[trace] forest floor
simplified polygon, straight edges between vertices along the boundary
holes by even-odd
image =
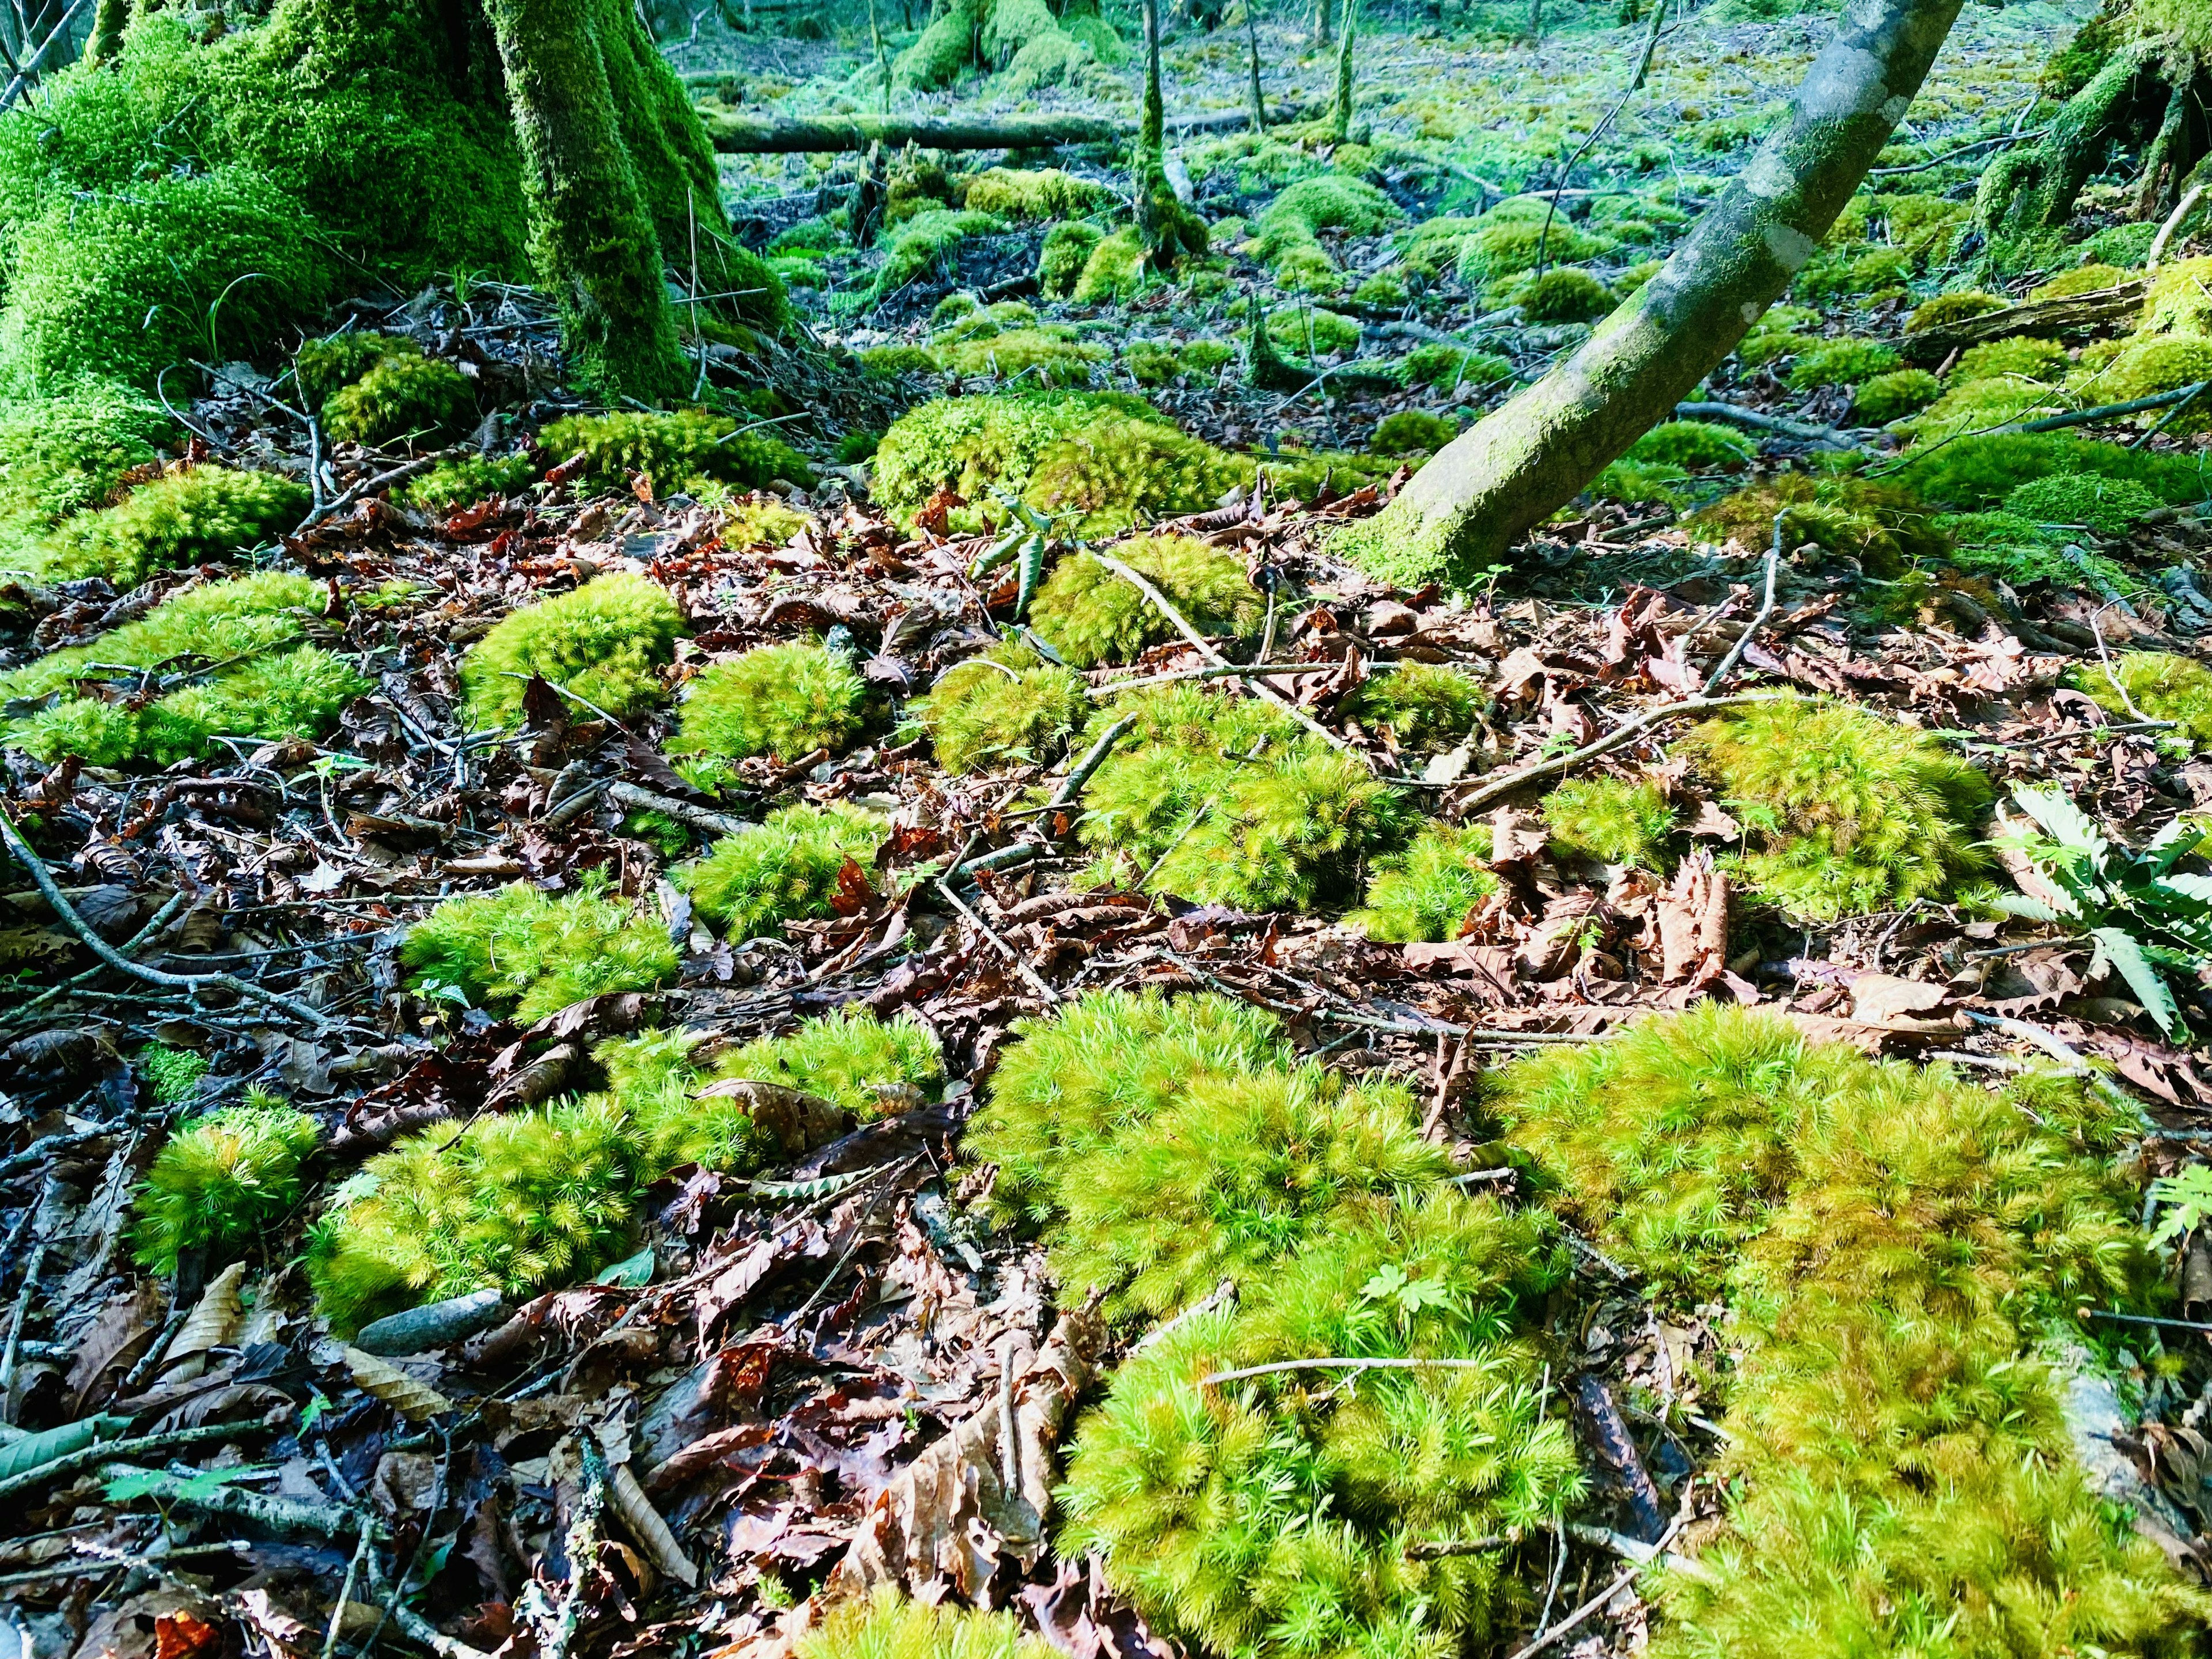
[[[1280,26],[1261,29],[1261,79],[1286,133],[1177,141],[1217,256],[1086,300],[1041,289],[1060,210],[947,228],[977,174],[890,157],[878,183],[906,215],[867,247],[807,230],[872,188],[857,158],[725,159],[733,217],[792,284],[805,343],[711,356],[811,465],[746,492],[528,447],[577,404],[548,387],[556,328],[524,290],[362,298],[362,325],[470,367],[535,482],[410,498],[434,451],[337,446],[313,516],[262,561],[309,578],[329,607],[302,625],[367,686],[320,740],[221,740],[161,767],[7,752],[13,808],[57,894],[9,879],[0,1006],[0,1652],[329,1655],[399,1639],[442,1654],[782,1656],[837,1595],[894,1584],[922,1599],[1006,1609],[1081,1659],[1231,1649],[1133,1545],[1064,1550],[1052,1492],[1146,1352],[1261,1308],[1282,1262],[1338,1225],[1299,1182],[1411,1212],[1519,1217],[1557,1248],[1532,1289],[1492,1307],[1514,1348],[1429,1343],[1419,1255],[1403,1249],[1352,1301],[1403,1310],[1352,1358],[1476,1353],[1526,1396],[1515,1434],[1570,1424],[1571,1473],[1528,1512],[1460,1506],[1409,1553],[1348,1498],[1358,1549],[1398,1553],[1331,1609],[1353,1622],[1300,1650],[1281,1625],[1239,1639],[1253,1652],[1634,1653],[1733,1594],[1698,1558],[1740,1517],[1747,1449],[1771,1425],[1735,1397],[1747,1329],[1729,1267],[1675,1271],[1814,1204],[1808,1166],[1757,1191],[1771,1150],[1728,1142],[1698,1178],[1589,1176],[1600,1154],[1547,1141],[1532,1103],[1557,1073],[1595,1099],[1608,1044],[1715,1004],[1756,1011],[1779,1070],[1728,1074],[1764,1109],[1830,1065],[1838,1093],[1954,1088],[2083,1128],[2033,1143],[2057,1194],[2081,1158],[2136,1279],[2065,1278],[2049,1231],[1963,1180],[1929,1234],[1966,1217],[1978,1272],[2029,1237],[2017,1301],[1991,1301],[2037,1376],[2046,1454],[2140,1516],[2022,1571],[2063,1603],[2095,1556],[2148,1597],[2212,1563],[2212,936],[2193,850],[2212,813],[2203,422],[2121,416],[2030,444],[1984,429],[2104,400],[2106,349],[2137,325],[2115,308],[2052,347],[1996,331],[1929,356],[1907,329],[1938,295],[1986,287],[1993,315],[2063,270],[1974,275],[1966,217],[1987,148],[2033,131],[2036,76],[2083,9],[1971,5],[1884,168],[1789,305],[1699,398],[1769,419],[1676,422],[1468,589],[1395,587],[1331,550],[1436,447],[1587,333],[1583,315],[1539,320],[1525,304],[1527,195],[1621,94],[1639,27],[1546,41],[1380,28],[1362,45],[1355,147],[1316,137],[1335,66]],[[1563,195],[1555,256],[1610,298],[1644,275],[1750,152],[1826,33],[1826,19],[1693,15]],[[1155,1086],[1134,1034],[1042,1083],[1015,1057],[1115,992],[1259,1010],[1278,1072],[1319,1062],[1405,1121],[1340,1147],[1310,1105],[1193,1174],[1141,1141],[1129,1095]],[[1145,494],[1150,467],[1226,468],[1202,453],[1131,464],[1132,499],[1087,475],[1036,520],[1008,518],[1030,479],[909,407],[960,396],[1130,393],[1218,449],[1238,489],[1222,503]],[[157,1272],[141,1182],[179,1124],[273,1095],[315,1120],[249,1230]],[[483,720],[484,659],[469,653],[534,601],[637,576],[675,601],[625,701],[516,656],[520,716]],[[214,672],[183,651],[102,664],[118,628],[232,571],[8,589],[11,671],[76,646],[134,709]],[[332,1337],[332,1263],[379,1203],[464,1240],[404,1287],[403,1302],[498,1290],[372,1358]],[[749,110],[832,105],[870,68],[851,44],[726,38],[672,54]],[[763,647],[829,641],[845,678],[798,711],[798,658],[734,715],[829,739],[751,744],[702,771],[684,756],[702,677]],[[741,1159],[611,1140],[592,1165],[574,1097],[632,1110],[624,1066],[659,1067],[701,1122],[739,1100],[775,1124]],[[537,1014],[531,969],[476,961],[441,981],[424,926],[441,906],[522,882],[570,917],[490,945],[573,971],[583,992]],[[250,365],[183,410],[194,459],[310,477],[309,436]],[[1174,734],[1164,714],[1150,773],[1074,775],[1137,681],[1248,710],[1257,740]],[[1243,106],[1246,38],[1180,33],[1166,52],[1171,116]],[[696,861],[776,812],[769,926],[731,925]],[[1006,1079],[1097,1120],[1082,1152],[1127,1180],[1028,1170]],[[1185,635],[1174,599],[1087,564],[1106,597],[1031,596],[1034,556],[1057,572],[1117,553],[1195,612],[1188,568],[1225,565],[1237,588]],[[2131,281],[2148,247],[2118,174],[2092,185],[2073,257]],[[1267,232],[1269,205],[1304,180],[1358,181],[1364,221]],[[1025,701],[979,758],[945,764],[961,699],[1005,678]],[[861,1020],[920,1030],[926,1050],[832,1061],[805,1046]],[[1253,386],[1240,366],[1257,297],[1304,389]],[[1126,68],[1003,107],[1133,108]],[[1304,1433],[1370,1386],[1250,1397]],[[1125,180],[1085,153],[1018,159],[1091,185],[1104,221]],[[1407,1562],[1480,1559],[1453,1614]],[[2131,1652],[2162,1650],[2152,1618],[2075,1633]],[[470,1138],[489,1123],[551,1124],[561,1152]],[[902,282],[880,275],[916,221],[944,232]],[[1652,1167],[1705,1131],[1668,1121],[1637,1153]],[[1121,644],[1081,659],[1073,622],[1103,616]],[[456,1147],[492,1168],[478,1192],[453,1170]]]

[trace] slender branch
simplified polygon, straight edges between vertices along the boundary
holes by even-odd
[[[939,878],[932,883],[958,915],[990,942],[1048,1004],[1057,1005],[1064,1000],[1036,970],[1027,959],[959,898],[948,881]]]
[[[1667,0],[1656,0],[1648,30],[1634,71],[1627,86],[1561,170],[1551,196],[1536,250],[1534,276],[1540,282],[1546,271],[1548,237],[1562,195],[1574,169],[1615,119],[1631,97],[1644,86],[1656,49],[1667,9]]]
[[[1704,685],[1703,695],[1711,696],[1736,665],[1759,629],[1767,622],[1777,605],[1776,589],[1784,514],[1778,514],[1774,521],[1772,540],[1765,562],[1764,599],[1760,610],[1736,640]]]
[[[1062,780],[1048,803],[1048,811],[1073,805],[1086,783],[1103,764],[1115,744],[1137,724],[1135,715],[1121,717],[1106,730]]]
[[[1559,1639],[1608,1603],[1620,1590],[1628,1585],[1646,1564],[1632,1563],[1595,1595],[1513,1655],[1510,1659],[1533,1659],[1533,1656],[1553,1645]],[[1682,1527],[1682,1519],[1678,1516],[1653,1547],[1655,1559],[1669,1544]]]
[[[1746,693],[1721,697],[1698,696],[1649,710],[1571,754],[1532,764],[1489,781],[1457,805],[1462,815],[1494,802],[1532,783],[1569,772],[1583,763],[1621,747],[1673,719],[1765,700],[1774,693]]]
[[[1316,1369],[1390,1370],[1486,1370],[1492,1368],[1492,1361],[1476,1359],[1368,1357],[1327,1357],[1278,1362],[1210,1373],[1199,1380],[1202,1387],[1261,1376]]]
[[[1944,155],[1918,162],[1885,168],[1871,168],[1866,176],[1869,178],[1893,177],[1914,173],[1936,167],[1988,149],[2039,140],[2048,135],[2048,128],[2028,133],[2009,133],[1972,143]]]
[[[2207,186],[2201,183],[2191,186],[2184,195],[2174,210],[2161,225],[2151,245],[2146,258],[2145,270],[2154,271],[2158,269],[2166,246],[2175,233],[2205,193]]]

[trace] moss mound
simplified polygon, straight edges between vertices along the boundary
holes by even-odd
[[[1018,643],[1004,643],[945,672],[910,713],[928,736],[939,764],[954,772],[976,772],[1012,765],[1048,763],[1065,745],[1069,736],[1087,717],[1089,701],[1082,678]]]
[[[156,1274],[173,1274],[186,1253],[204,1253],[210,1267],[221,1265],[283,1219],[300,1200],[300,1165],[318,1144],[320,1133],[313,1119],[258,1094],[246,1104],[215,1112],[185,1123],[162,1145],[135,1197],[134,1254],[141,1265]]]
[[[1502,885],[1487,864],[1492,849],[1488,824],[1462,825],[1425,824],[1407,848],[1379,859],[1363,906],[1346,919],[1377,942],[1443,942],[1457,937],[1471,912]]]
[[[1056,392],[940,398],[911,410],[885,432],[874,459],[871,480],[876,501],[906,522],[941,489],[951,489],[968,501],[981,503],[999,492],[1018,495],[1025,489],[1042,455],[1065,437],[1109,412],[1163,422],[1166,419],[1135,396]]]
[[[2176,721],[2179,735],[2195,744],[2212,744],[2212,671],[2192,659],[2160,652],[2121,653],[2112,662],[2109,676],[2101,665],[2077,670],[2072,678],[2075,685],[2118,720],[2131,719],[2128,701],[2151,720]],[[2115,678],[2126,695],[2124,698],[2112,683]]]
[[[453,436],[473,423],[476,404],[472,385],[452,363],[411,355],[394,354],[373,365],[361,377],[332,394],[325,404],[325,417],[331,436],[374,447],[398,440],[439,439]]]
[[[1312,908],[1352,896],[1360,860],[1403,836],[1407,811],[1402,800],[1353,758],[1322,743],[1270,704],[1214,695],[1188,684],[1132,693],[1093,718],[1097,726],[1127,714],[1137,720],[1087,788],[1080,837],[1151,890],[1246,909]]]
[[[618,718],[659,702],[663,691],[656,665],[667,659],[684,620],[674,601],[660,586],[640,576],[616,574],[596,578],[581,587],[514,611],[467,652],[461,668],[469,720],[478,729],[520,724],[526,684],[535,675]]]
[[[1008,1612],[984,1612],[950,1604],[930,1606],[909,1601],[888,1588],[866,1601],[849,1601],[835,1608],[819,1626],[798,1640],[795,1650],[798,1659],[1051,1659],[1056,1650],[1040,1638],[1024,1634],[1019,1622]]]
[[[1572,323],[1594,321],[1613,309],[1617,297],[1601,280],[1588,271],[1566,264],[1548,269],[1540,276],[1532,277],[1515,289],[1515,300],[1528,321],[1538,323]]]
[[[1146,647],[1180,636],[1158,608],[1135,586],[1086,552],[1062,556],[1040,587],[1030,605],[1030,623],[1067,663],[1079,669],[1133,661]],[[1189,537],[1145,537],[1116,547],[1120,561],[1151,580],[1195,629],[1208,634],[1242,635],[1258,626],[1265,606],[1238,558]]]
[[[1346,700],[1343,712],[1365,726],[1386,732],[1400,749],[1423,750],[1443,748],[1468,735],[1488,700],[1479,682],[1455,668],[1405,660],[1371,673]]]
[[[459,1000],[465,1006],[487,1006],[529,1023],[592,996],[655,988],[675,975],[678,957],[665,924],[605,895],[598,883],[565,895],[555,895],[518,883],[493,892],[447,900],[409,931],[400,952],[418,995]]]
[[[1938,898],[1984,866],[1972,828],[1993,797],[1989,781],[1978,769],[1950,755],[1927,734],[1852,704],[1787,696],[1758,703],[1695,729],[1688,743],[1727,800],[1756,810],[1765,821],[1753,830],[1760,848],[1741,859],[1741,873],[1757,890],[1795,915],[1821,921],[1894,908],[1917,897]]]
[[[721,927],[733,940],[779,934],[782,921],[828,916],[845,865],[870,862],[887,830],[880,819],[850,806],[791,805],[770,813],[762,824],[718,842],[703,859],[671,872],[671,879],[691,896],[702,916]]]
[[[1662,871],[1666,867],[1665,844],[1677,825],[1677,814],[1656,781],[1647,779],[1596,778],[1565,782],[1544,798],[1541,809],[1554,846],[1562,851],[1605,862]]]
[[[174,436],[174,423],[156,401],[115,381],[82,382],[64,395],[0,407],[0,565],[18,568],[27,562],[27,545],[70,515],[112,504],[131,474],[156,459],[156,448]]]
[[[1055,168],[1026,170],[1001,167],[978,173],[968,181],[963,202],[968,209],[1018,222],[1073,221],[1110,204],[1115,198],[1103,185]]]
[[[1941,393],[1942,383],[1930,371],[1905,368],[1875,374],[1857,386],[1850,409],[1853,419],[1861,425],[1886,425],[1914,414],[1929,405]]]
[[[1040,246],[1036,274],[1041,292],[1048,298],[1066,298],[1072,295],[1091,257],[1106,234],[1096,226],[1077,219],[1053,225]]]
[[[138,485],[118,505],[70,517],[26,550],[25,567],[43,580],[70,580],[98,574],[127,589],[155,572],[232,557],[297,526],[310,503],[304,487],[277,475],[203,465],[185,468]]]
[[[750,1042],[722,1056],[715,1066],[716,1078],[778,1084],[818,1097],[867,1118],[881,1116],[937,1091],[945,1079],[938,1040],[922,1023],[904,1013],[886,1024],[863,1012],[842,1010],[804,1023],[787,1036]]]
[[[678,735],[668,745],[669,752],[735,760],[772,754],[789,762],[820,748],[840,753],[864,725],[866,687],[848,655],[811,641],[759,647],[732,660],[710,666],[692,681],[682,708]]]
[[[665,495],[691,488],[699,479],[712,479],[744,489],[760,489],[777,480],[808,488],[817,478],[804,458],[781,440],[762,430],[746,430],[738,418],[692,408],[672,412],[617,412],[600,416],[565,417],[542,429],[539,447],[560,462],[583,458],[577,478],[586,488],[620,488],[635,474],[643,474],[657,494]]]
[[[1904,487],[1846,478],[1813,479],[1800,474],[1785,474],[1770,483],[1759,484],[1720,500],[1685,521],[1688,530],[1718,540],[1733,538],[1748,549],[1762,549],[1769,544],[1778,517],[1785,550],[1811,543],[1834,555],[1856,561],[1869,574],[1887,580],[1901,574],[1916,558],[1941,558],[1951,550],[1951,543],[1932,523],[1922,501]]]

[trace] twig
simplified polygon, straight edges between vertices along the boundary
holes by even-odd
[[[1131,679],[1106,681],[1091,684],[1087,695],[1101,700],[1127,691],[1166,684],[1224,678],[1272,678],[1336,672],[1341,666],[1340,661],[1333,660],[1310,663],[1271,663],[1210,665],[1205,667],[1166,671]],[[1370,672],[1393,670],[1401,665],[1394,661],[1367,664]]]
[[[0,1498],[9,1498],[100,1463],[226,1439],[239,1439],[274,1431],[274,1426],[267,1422],[204,1425],[131,1438],[98,1442],[0,1481]]]
[[[1306,1370],[1347,1368],[1356,1370],[1485,1370],[1492,1367],[1493,1361],[1476,1359],[1378,1357],[1329,1357],[1283,1361],[1210,1373],[1199,1380],[1202,1387],[1261,1376]]]
[[[2191,402],[2212,386],[2212,382],[2201,381],[2182,388],[2133,399],[2024,422],[2002,424],[1990,430],[1999,433],[2033,434],[2057,430]]]
[[[2092,629],[2104,672],[2109,683],[2134,721],[2139,725],[2148,722],[2148,717],[2138,708],[2118,674],[2101,630],[2100,619],[2106,606],[2101,606],[2090,617]]]
[[[34,854],[4,813],[0,813],[0,836],[18,862],[22,864],[56,915],[96,955],[112,967],[147,982],[183,989],[196,1000],[202,988],[214,985],[285,1012],[319,1030],[329,1030],[334,1023],[315,1009],[229,974],[178,975],[144,966],[128,958],[97,934],[69,903],[42,860]]]
[[[1734,668],[1760,628],[1770,619],[1777,603],[1777,581],[1785,514],[1778,514],[1774,521],[1771,543],[1765,562],[1764,599],[1759,611],[1740,635],[1703,686],[1703,694],[1710,697]]]
[[[1487,782],[1457,805],[1462,815],[1488,805],[1534,782],[1569,772],[1583,763],[1624,746],[1657,726],[1676,718],[1767,700],[1771,693],[1742,693],[1723,697],[1702,696],[1686,699],[1649,710],[1571,754],[1532,764]]]
[[[428,470],[441,462],[465,453],[468,445],[451,447],[411,460],[383,473],[361,481],[309,514],[292,534],[296,536],[339,512],[364,495],[405,480]]]
[[[22,1332],[51,1243],[42,1238],[31,1255],[27,1269],[24,1284],[13,1311],[3,1352],[0,1352],[0,1402],[4,1402],[11,1390]],[[0,1495],[4,1495],[8,1488],[6,1483],[0,1483]]]
[[[759,827],[755,823],[713,809],[662,795],[627,781],[611,782],[605,790],[608,799],[635,810],[657,811],[687,825],[720,836],[730,836]]]
[[[1062,1000],[1060,994],[1037,974],[1027,959],[961,900],[947,881],[939,878],[932,883],[955,910],[999,951],[1048,1003],[1057,1005]]]
[[[2138,1315],[2108,1310],[2085,1309],[2081,1310],[2081,1316],[2120,1322],[2212,1334],[2212,1323]]]
[[[2048,128],[2031,133],[2008,133],[1970,143],[1949,153],[1919,162],[1886,168],[1870,169],[1865,176],[1871,178],[1901,176],[1930,169],[1988,149],[2039,140],[2047,135]]]
[[[1722,422],[1771,433],[1801,441],[1825,443],[1838,448],[1859,450],[1866,447],[1840,429],[1788,420],[1727,403],[1703,401],[1679,403],[1674,410],[1677,417]]]
[[[1136,716],[1129,715],[1118,720],[1099,737],[1060,782],[1048,803],[1048,811],[1073,805],[1088,781],[1103,763],[1116,743],[1137,724]]]
[[[1528,1659],[1555,1644],[1559,1639],[1609,1602],[1614,1595],[1629,1584],[1646,1564],[1632,1563],[1596,1595],[1511,1656],[1511,1659]],[[1671,1541],[1683,1525],[1681,1517],[1677,1516],[1652,1548],[1655,1557]]]
[[[190,895],[181,890],[171,895],[151,920],[119,948],[125,955],[131,955],[161,930],[190,903]],[[94,978],[106,970],[104,966],[87,969],[69,980],[36,995],[15,1010],[10,1020],[18,1019]]]
[[[1642,49],[1628,85],[1564,166],[1553,190],[1535,252],[1534,278],[1540,282],[1546,272],[1548,236],[1563,192],[1575,168],[1610,126],[1632,95],[1644,87],[1658,43],[1667,10],[1668,0],[1656,0]]]
[[[2161,225],[2146,254],[2145,271],[2155,271],[2158,268],[2168,242],[2205,192],[2207,186],[2201,182],[2191,187],[2185,194],[2173,211]]]

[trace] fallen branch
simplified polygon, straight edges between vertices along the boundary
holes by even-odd
[[[1678,418],[1696,419],[1732,424],[1798,441],[1821,443],[1844,449],[1863,449],[1866,446],[1840,429],[1789,420],[1724,403],[1707,401],[1678,403],[1674,413]]]
[[[2149,288],[2147,279],[2138,279],[2108,289],[2010,307],[1954,323],[1905,334],[1897,346],[1907,362],[1924,368],[1941,363],[1953,353],[1983,342],[2024,334],[2043,337],[2092,330],[2132,316],[2139,310]]]
[[[0,1481],[0,1498],[10,1498],[89,1468],[116,1460],[172,1450],[214,1441],[244,1439],[253,1435],[272,1432],[274,1425],[264,1421],[239,1424],[204,1425],[131,1438],[100,1441]]]
[[[103,1462],[98,1470],[101,1478],[112,1482],[131,1478],[143,1484],[138,1496],[170,1508],[240,1522],[276,1537],[331,1541],[356,1539],[366,1522],[353,1510],[259,1494],[229,1486],[208,1485],[127,1462]]]
[[[2181,388],[2134,399],[2041,418],[2029,422],[2009,423],[1993,429],[1999,433],[2032,434],[2057,430],[2154,410],[2167,408],[2191,402],[2212,386],[2212,381],[2200,381]]]
[[[714,149],[724,154],[794,154],[866,151],[878,143],[888,150],[914,144],[924,149],[947,150],[1046,148],[1073,144],[1116,143],[1130,136],[1134,129],[1122,123],[1097,117],[1069,114],[1015,115],[983,118],[855,116],[788,118],[752,117],[702,107],[699,115]]]
[[[961,917],[977,930],[1005,957],[1048,1005],[1057,1005],[1064,1000],[1037,972],[1027,959],[959,898],[948,881],[939,878],[932,884]]]
[[[1201,1387],[1261,1376],[1316,1369],[1388,1370],[1490,1370],[1495,1362],[1476,1359],[1382,1357],[1327,1357],[1277,1362],[1210,1373],[1199,1380]]]
[[[1738,637],[1703,686],[1703,695],[1711,696],[1731,672],[1755,635],[1771,616],[1777,603],[1777,580],[1784,526],[1783,515],[1778,514],[1774,522],[1771,544],[1765,562],[1764,599],[1760,610]]]
[[[2146,256],[2145,269],[2148,271],[2157,270],[2171,238],[2206,193],[2207,185],[2201,183],[2191,187],[2185,194],[2171,215],[2161,225]]]
[[[635,784],[618,781],[606,786],[606,798],[634,810],[657,811],[677,821],[712,834],[730,836],[759,827],[753,823],[708,808],[652,792]]]
[[[1462,817],[1539,781],[1564,775],[1583,763],[1623,746],[1673,719],[1765,700],[1774,693],[1746,693],[1721,697],[1698,696],[1662,706],[1638,715],[1614,731],[1565,756],[1541,761],[1490,781],[1456,805]]]
[[[1060,809],[1073,804],[1090,779],[1103,763],[1113,748],[1136,725],[1136,716],[1125,716],[1117,720],[1100,736],[1061,781],[1047,805],[1048,809]]]
[[[2017,143],[2038,141],[2048,135],[2048,128],[2027,133],[2004,134],[1970,143],[1946,154],[1921,161],[1892,167],[1870,169],[1866,176],[1871,178],[1903,176],[1934,168],[1986,149]]]
[[[56,915],[85,945],[110,966],[144,982],[184,990],[196,1000],[200,991],[213,985],[283,1011],[318,1030],[328,1030],[335,1023],[315,1009],[228,973],[216,972],[198,975],[173,974],[134,962],[99,936],[64,897],[44,862],[35,854],[5,814],[0,812],[0,838],[27,871]]]

